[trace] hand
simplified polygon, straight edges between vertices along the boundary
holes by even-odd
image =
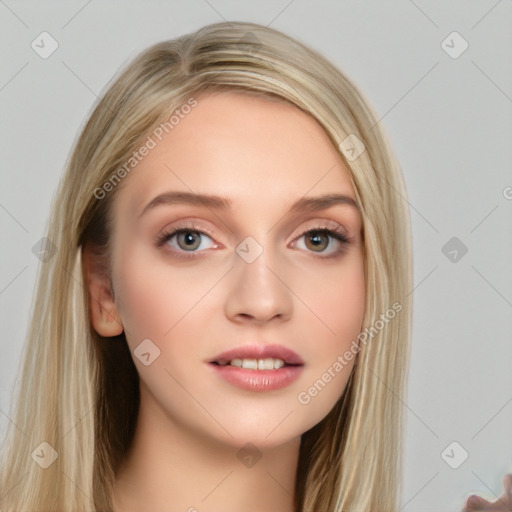
[[[476,495],[471,495],[467,498],[463,512],[512,512],[512,474],[507,474],[504,478],[504,483],[505,493],[492,503],[489,502],[483,498]]]

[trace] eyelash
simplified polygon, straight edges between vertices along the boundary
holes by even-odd
[[[213,235],[193,223],[187,222],[172,229],[172,230],[161,233],[154,240],[155,246],[161,247],[173,237],[182,233],[196,233],[213,238]],[[328,221],[325,225],[309,229],[301,234],[297,239],[313,233],[318,233],[322,235],[326,235],[338,241],[344,246],[350,243],[350,240],[337,224]],[[199,252],[178,251],[172,250],[178,258],[191,259],[198,257]],[[321,253],[315,254],[314,251],[310,251],[313,257],[324,259],[336,258],[342,254],[345,248],[343,247],[334,253],[327,256],[320,256]]]

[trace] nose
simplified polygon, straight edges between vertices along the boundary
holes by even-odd
[[[232,322],[241,323],[264,324],[270,321],[285,321],[291,318],[293,307],[293,294],[287,282],[289,278],[283,270],[284,266],[278,264],[276,258],[272,256],[270,249],[265,248],[255,259],[245,258],[242,251],[235,256],[234,267],[230,273],[230,282],[225,304],[225,314]]]

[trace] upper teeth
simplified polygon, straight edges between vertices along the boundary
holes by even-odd
[[[250,369],[267,370],[278,369],[284,366],[285,364],[284,360],[275,358],[268,358],[266,359],[234,359],[226,363],[228,365]]]

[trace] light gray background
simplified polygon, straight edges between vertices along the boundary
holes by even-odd
[[[512,150],[512,33],[510,26],[512,7],[511,0],[459,1],[274,1],[242,2],[213,0],[129,2],[25,2],[0,0],[0,124],[1,158],[0,218],[2,239],[0,289],[2,337],[0,343],[0,434],[5,431],[39,261],[31,251],[43,234],[50,203],[71,148],[94,102],[120,67],[152,43],[194,30],[205,24],[225,20],[258,22],[287,32],[322,52],[351,77],[375,106],[391,138],[404,171],[411,209],[415,264],[413,347],[408,397],[399,397],[408,407],[405,484],[402,502],[404,512],[460,511],[467,493],[481,491],[491,498],[502,491],[502,476],[512,470],[512,346],[510,342],[512,322],[512,203],[511,174]],[[31,42],[45,30],[59,42],[57,51],[44,60],[31,48]],[[458,469],[452,469],[440,455],[451,442],[457,441],[470,455]],[[455,60],[446,53],[440,43],[455,30],[469,43],[469,48]],[[466,245],[469,251],[457,262],[450,261],[441,249],[454,236]],[[461,456],[456,448],[452,460]]]

